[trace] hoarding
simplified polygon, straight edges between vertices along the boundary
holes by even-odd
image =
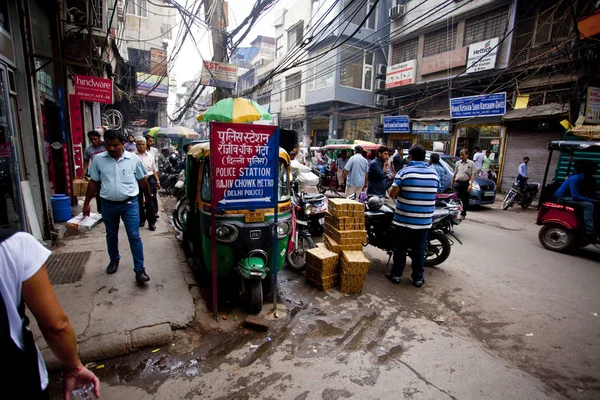
[[[279,130],[277,126],[210,122],[210,160],[212,176],[212,185],[211,202],[219,210],[270,208],[276,207],[278,202],[277,184],[279,163]]]
[[[472,73],[487,70],[494,69],[495,67],[498,50],[499,37],[472,44],[469,47],[466,73]]]
[[[450,134],[450,121],[413,121],[412,126],[412,134]]]
[[[385,88],[388,89],[405,85],[414,84],[415,80],[416,60],[411,60],[405,62],[393,65],[390,66],[386,74],[386,81]]]
[[[466,49],[468,48],[464,47],[459,49],[454,50],[423,58],[420,64],[420,71],[421,75],[425,75],[437,72],[449,70],[466,64]]]
[[[409,117],[406,115],[399,116],[384,116],[384,133],[408,133],[410,129],[409,128]]]
[[[236,65],[209,61],[205,61],[203,65],[201,77],[201,83],[202,85],[218,87],[222,88],[235,89],[237,82],[238,68]]]
[[[169,88],[169,78],[165,76],[153,75],[140,72],[136,72],[136,94],[159,98],[168,98]]]
[[[451,118],[469,118],[478,117],[503,116],[506,112],[506,92],[498,93],[472,96],[453,98],[450,99],[450,104]]]
[[[586,113],[585,115],[587,123],[592,123],[596,124],[600,123],[600,87],[589,87],[586,105]]]
[[[74,80],[75,96],[79,97],[80,100],[85,101],[109,104],[113,104],[113,81],[110,79],[106,79],[97,77],[74,74]]]

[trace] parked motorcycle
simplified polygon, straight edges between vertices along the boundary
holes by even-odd
[[[429,267],[441,264],[449,257],[453,241],[447,236],[451,236],[462,244],[462,243],[454,234],[454,225],[460,224],[460,219],[457,218],[460,213],[460,206],[450,204],[447,202],[442,206],[436,206],[433,218],[433,223],[428,235],[425,252],[425,261],[424,265]],[[383,199],[376,197],[371,197],[366,203],[365,220],[365,224],[367,232],[367,241],[366,245],[371,245],[385,251],[391,259],[398,240],[394,229],[393,220],[395,212],[391,207],[384,203]]]
[[[311,235],[309,221],[305,211],[306,203],[303,197],[302,193],[298,193],[298,184],[295,180],[292,186],[292,194],[291,198],[292,206],[292,224],[291,239],[288,243],[287,261],[289,266],[294,270],[301,271],[305,269],[306,257],[306,251],[316,246]]]
[[[161,170],[159,172],[159,179],[162,190],[163,189],[170,195],[174,195],[178,181],[180,180],[180,176],[184,168],[184,164],[176,154],[171,154]]]
[[[520,176],[520,178],[515,181],[503,201],[502,206],[502,210],[506,210],[511,207],[513,207],[515,203],[519,203],[523,209],[527,209],[535,198],[540,188],[540,184],[536,182],[529,184],[527,182],[528,178]]]

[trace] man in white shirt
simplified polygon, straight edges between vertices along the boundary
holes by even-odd
[[[151,153],[146,150],[146,139],[140,136],[135,139],[136,145],[136,150],[135,154],[140,158],[146,172],[146,176],[152,195],[152,201],[144,202],[144,194],[141,190],[138,196],[138,201],[140,212],[140,227],[144,226],[147,218],[149,225],[149,229],[153,232],[156,228],[156,215],[158,211],[157,197],[157,190],[160,186],[155,158]],[[143,207],[146,202],[147,206]]]
[[[484,159],[484,155],[481,151],[480,147],[478,146],[474,146],[474,149],[475,153],[473,157],[473,162],[475,163],[476,169],[476,174],[479,174],[482,168],[483,163]]]
[[[157,148],[156,148],[154,144],[155,140],[152,136],[147,135],[146,137],[145,135],[146,143],[146,150],[150,153],[155,157],[155,161],[158,156],[159,152]]]

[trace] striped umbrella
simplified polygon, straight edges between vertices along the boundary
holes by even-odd
[[[239,123],[250,122],[256,121],[261,119],[266,120],[272,120],[271,115],[261,106],[253,100],[242,98],[228,98],[219,101],[202,114],[197,117],[198,121],[206,122],[215,121]]]

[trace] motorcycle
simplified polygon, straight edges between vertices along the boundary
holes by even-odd
[[[182,162],[177,155],[173,154],[168,158],[168,160],[163,167],[159,172],[159,179],[162,190],[163,189],[170,195],[174,195],[176,191],[176,187],[177,183],[181,180],[181,173],[185,173],[183,170],[185,166]],[[184,185],[179,185],[182,187]]]
[[[304,210],[302,204],[306,205],[306,201],[302,199],[303,195],[298,193],[298,184],[296,180],[292,186],[292,194],[291,198],[292,204],[292,223],[291,238],[288,244],[287,260],[290,267],[295,270],[300,271],[305,270],[306,256],[306,250],[311,249],[316,247],[310,231],[309,224]]]
[[[519,176],[504,199],[502,205],[502,210],[506,210],[511,207],[513,207],[515,203],[520,203],[522,209],[527,209],[535,198],[540,188],[540,184],[536,182],[529,184],[527,182],[528,178]]]
[[[454,225],[460,224],[460,220],[458,217],[460,213],[460,205],[452,204],[447,201],[442,206],[436,207],[433,217],[433,222],[428,235],[425,252],[425,260],[424,265],[430,267],[441,264],[449,257],[453,241],[447,236],[451,236],[461,244],[463,243],[454,235]],[[371,245],[385,251],[391,259],[397,243],[397,239],[393,223],[395,211],[379,197],[372,197],[366,202],[365,219],[365,224],[367,232],[367,243],[364,245]]]

